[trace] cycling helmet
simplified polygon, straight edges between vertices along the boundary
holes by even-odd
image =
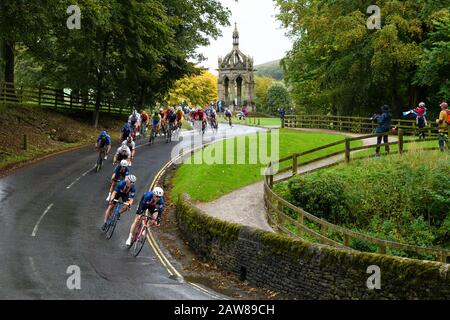
[[[100,135],[102,138],[107,136],[107,132],[106,131],[102,131]]]
[[[128,161],[127,160],[123,160],[120,162],[120,166],[123,167],[128,167]]]
[[[419,105],[420,107],[424,107],[427,105],[423,102],[420,102]]]
[[[448,103],[444,102],[443,101],[440,105],[440,107],[447,108],[448,108]]]
[[[156,187],[153,191],[153,193],[157,196],[162,197],[164,194],[164,192],[162,188],[158,187]]]
[[[128,177],[128,181],[131,183],[135,183],[137,179],[136,178],[134,175],[129,175]]]
[[[122,146],[127,146],[128,144],[128,140],[125,140],[122,142]]]

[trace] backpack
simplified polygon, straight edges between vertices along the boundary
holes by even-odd
[[[450,126],[450,110],[446,110],[447,114],[446,122],[448,126],[449,124]]]

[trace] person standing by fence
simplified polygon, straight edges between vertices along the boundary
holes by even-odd
[[[448,131],[448,127],[450,123],[450,110],[448,110],[448,103],[444,102],[440,103],[441,111],[439,115],[439,117],[436,121],[439,127],[438,131],[439,131],[439,148],[443,153],[444,149],[444,142],[448,139],[447,135]]]
[[[376,158],[380,156],[380,149],[382,140],[384,141],[386,153],[387,151],[388,155],[390,150],[389,146],[388,137],[389,131],[391,127],[391,122],[392,116],[390,112],[389,107],[388,105],[385,105],[381,107],[382,114],[381,115],[376,117],[377,123],[377,127],[375,131],[375,133],[380,134],[384,134],[377,136],[376,154]]]

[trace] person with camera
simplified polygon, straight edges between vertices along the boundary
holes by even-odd
[[[376,153],[376,157],[380,156],[381,141],[385,144],[385,149],[387,154],[389,154],[390,149],[389,147],[388,136],[391,126],[391,122],[392,116],[390,112],[390,109],[388,105],[381,106],[381,115],[375,115],[370,119],[377,122],[377,126],[374,133],[379,134],[377,137]]]

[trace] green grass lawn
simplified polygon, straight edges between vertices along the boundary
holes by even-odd
[[[205,202],[214,200],[228,193],[245,186],[262,180],[261,169],[266,167],[267,162],[256,164],[250,164],[249,157],[249,144],[246,143],[245,150],[246,160],[245,164],[209,164],[205,163],[197,164],[186,164],[186,162],[191,163],[192,159],[190,158],[178,169],[173,181],[172,197],[176,198],[181,192],[188,192],[192,199]],[[281,158],[296,152],[301,152],[345,138],[344,135],[307,132],[302,132],[297,130],[283,129],[280,132],[279,157]],[[212,155],[216,155],[217,150],[222,150],[225,155],[227,146],[225,142],[219,142],[206,149],[206,150],[200,157],[205,159],[205,154],[211,153]],[[306,161],[315,157],[328,154],[342,149],[344,145],[339,145],[328,149],[323,150],[302,158],[302,161]],[[256,137],[255,133],[244,138],[249,142],[249,137]],[[361,142],[357,141],[352,144],[354,146],[360,146]],[[235,144],[235,152],[238,138],[234,138]],[[284,167],[291,164],[287,162]],[[220,160],[226,157],[219,157]],[[215,148],[216,152],[211,151]]]
[[[269,126],[281,126],[281,122],[280,118],[247,118],[244,120],[239,120],[238,118],[234,117],[232,119],[232,123],[235,124],[247,125],[254,126],[252,125]],[[219,122],[222,123],[228,123],[228,121],[223,117],[219,117]]]

